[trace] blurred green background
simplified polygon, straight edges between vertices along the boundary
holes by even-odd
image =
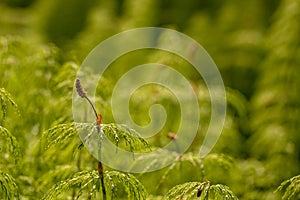
[[[19,106],[20,116],[11,108],[7,107],[7,116],[0,118],[0,125],[7,128],[16,138],[22,150],[22,159],[17,166],[5,152],[5,148],[1,148],[0,169],[9,173],[15,178],[25,199],[39,199],[48,188],[64,177],[49,181],[41,187],[40,177],[49,170],[64,164],[78,167],[72,171],[78,171],[82,168],[93,168],[93,164],[84,164],[79,168],[71,155],[68,159],[59,157],[45,158],[40,138],[42,132],[52,126],[72,120],[71,105],[74,79],[81,62],[96,45],[107,38],[122,31],[138,27],[152,26],[170,28],[184,33],[198,41],[212,57],[220,70],[227,92],[228,109],[224,131],[212,153],[225,154],[233,158],[234,164],[228,171],[209,162],[206,167],[207,177],[211,182],[226,184],[241,199],[281,199],[281,193],[273,193],[281,182],[300,173],[300,44],[300,0],[250,0],[246,1],[234,0],[221,1],[213,0],[118,0],[107,1],[83,0],[0,0],[0,88],[5,88]],[[192,169],[176,169],[180,172],[173,175],[174,179],[163,184],[161,190],[157,191],[155,183],[161,178],[161,172],[146,175],[142,181],[149,193],[155,196],[163,195],[172,185],[195,179]],[[115,65],[115,73],[122,73],[122,69],[134,63],[139,64],[150,60],[173,64],[179,69],[182,62],[173,56],[153,51],[146,59],[136,53],[120,59]],[[137,100],[135,119],[142,124],[149,119],[142,105],[161,102],[171,114],[179,115],[172,109],[176,102],[167,100],[170,94],[162,92],[162,96],[157,100],[148,99],[141,94],[141,99]],[[209,109],[208,94],[201,79],[188,70],[185,75],[194,83],[199,95],[199,101],[202,108],[202,125],[206,128],[209,122]],[[111,88],[115,80],[109,76],[98,89],[100,99],[96,103],[104,118],[104,122],[111,122],[112,118],[107,104]],[[176,119],[172,119],[168,126],[151,142],[158,146],[166,142],[165,134],[176,129]],[[201,140],[201,130],[199,137],[189,151],[196,152]],[[72,152],[72,148],[60,151]],[[0,144],[4,146],[5,141],[0,140]]]

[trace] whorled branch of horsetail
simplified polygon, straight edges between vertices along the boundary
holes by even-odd
[[[98,133],[101,133],[101,125],[100,127],[102,120],[102,116],[99,114],[97,112],[94,105],[90,99],[88,97],[86,92],[82,86],[80,80],[78,79],[76,79],[76,84],[75,84],[78,95],[82,98],[84,98],[88,101],[92,108],[96,118],[96,122],[97,128]],[[104,172],[102,163],[99,160],[98,165],[98,172],[100,179],[102,187],[103,199],[106,199],[106,193],[104,185],[104,181],[103,172]],[[101,145],[99,142],[99,146],[98,149],[100,156],[101,154]],[[90,135],[89,133],[88,137]]]

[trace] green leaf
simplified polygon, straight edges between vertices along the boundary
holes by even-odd
[[[176,186],[169,190],[166,196],[166,200],[172,200],[176,199],[180,200],[182,199],[187,200],[200,198],[200,200],[210,199],[213,200],[237,200],[237,197],[231,192],[227,186],[221,185],[220,184],[214,185],[210,185],[209,181],[205,181],[203,182],[189,182],[182,184]]]
[[[224,185],[218,184],[217,185],[213,185],[209,187],[208,196],[209,199],[222,200],[234,200],[239,199],[228,189],[230,188]]]
[[[205,165],[216,164],[222,167],[223,169],[228,170],[232,167],[234,162],[233,158],[227,155],[223,154],[217,154],[213,153],[208,155],[204,158],[203,157],[204,163]]]
[[[0,171],[0,197],[6,199],[11,200],[16,199],[20,199],[20,192],[18,187],[16,183],[14,178],[10,175],[4,172]]]
[[[0,127],[0,139],[4,138],[6,142],[5,143],[6,148],[14,157],[16,161],[18,161],[21,155],[21,154],[20,150],[19,145],[15,137],[5,128],[1,126]],[[0,149],[2,152],[1,148]]]
[[[281,185],[277,188],[276,192],[283,191],[284,191],[284,193],[282,197],[283,200],[293,200],[300,199],[300,175],[295,176],[281,183]]]
[[[7,104],[9,103],[14,107],[18,114],[19,115],[20,115],[17,104],[14,101],[11,96],[4,88],[0,88],[0,104],[2,105],[1,108],[3,114],[2,117],[2,122],[4,122],[6,118],[7,110],[7,106],[8,106]]]
[[[66,180],[61,181],[54,186],[44,195],[43,200],[57,199],[57,197],[72,188],[77,190],[75,198],[77,199],[81,196],[87,196],[91,199],[93,199],[98,195],[102,195],[100,192],[100,177],[97,171],[82,171],[77,173],[76,173],[70,178]],[[115,171],[105,171],[104,174],[104,182],[106,194],[107,199],[117,199],[117,189],[121,184],[125,189],[129,200],[134,199],[144,200],[147,196],[147,192],[141,183],[132,175],[119,172]]]
[[[133,199],[137,199],[142,200],[146,199],[147,195],[146,189],[144,187],[133,175],[119,172],[117,171],[110,171],[104,173],[105,181],[105,185],[108,196],[109,197],[111,197],[111,199],[118,199],[116,195],[117,193],[117,187],[116,187],[118,184],[123,185],[127,194],[129,200]]]
[[[76,173],[70,178],[66,180],[61,181],[55,185],[44,195],[42,199],[45,200],[57,199],[59,195],[73,188],[79,189],[78,193],[76,194],[76,198],[79,198],[82,194],[84,190],[90,191],[88,192],[91,193],[95,193],[97,192],[95,186],[99,180],[99,176],[96,171],[83,171]]]
[[[121,125],[112,123],[110,124],[101,124],[101,129],[105,136],[117,145],[125,148],[128,147],[130,151],[134,152],[137,151],[141,151],[145,149],[149,149],[150,148],[147,142],[134,130],[130,128],[125,125]],[[44,145],[46,150],[52,146],[56,146],[56,145],[68,142],[69,139],[78,135],[78,131],[84,130],[88,132],[88,134],[85,138],[85,140],[88,140],[91,134],[97,133],[97,127],[92,123],[68,123],[66,124],[61,124],[47,130],[43,133],[42,138],[45,144]]]
[[[198,192],[200,188],[201,190],[205,184],[205,182],[186,182],[188,183],[181,184],[176,186],[169,190],[166,196],[166,200],[174,200],[178,199],[179,200],[184,199],[186,200],[193,199],[194,196],[195,198]]]
[[[147,150],[150,150],[150,147],[148,143],[143,139],[139,133],[134,130],[123,124],[116,124],[113,123],[109,124],[102,124],[101,127],[105,135],[118,146],[124,147],[129,146],[129,149],[131,152]]]
[[[58,165],[60,166],[56,166],[55,169],[49,170],[46,174],[45,172],[42,176],[41,175],[37,181],[38,189],[40,191],[45,191],[46,188],[52,183],[52,184],[60,180],[66,179],[72,175],[74,173],[76,168],[70,165]]]
[[[42,140],[45,150],[49,149],[49,148],[65,142],[66,144],[70,138],[72,138],[77,135],[77,132],[75,127],[75,123],[67,123],[65,124],[61,124],[53,127],[43,132],[42,136]]]

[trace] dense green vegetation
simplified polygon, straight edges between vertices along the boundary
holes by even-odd
[[[242,1],[236,0],[224,1],[192,0],[188,1],[174,0],[141,0],[87,1],[5,0],[0,3],[0,199],[170,199],[300,199],[300,95],[299,91],[300,81],[300,0],[262,0]],[[132,116],[137,124],[149,124],[148,111],[151,105],[158,103],[163,105],[168,115],[168,120],[163,129],[154,137],[144,140],[129,127],[115,124],[110,106],[111,92],[118,78],[133,66],[146,63],[157,62],[171,66],[186,76],[193,86],[201,109],[201,127],[191,147],[183,154],[175,152],[162,152],[149,158],[153,165],[175,157],[177,161],[161,170],[148,173],[132,174],[117,171],[99,163],[85,148],[77,134],[76,127],[93,130],[94,122],[81,124],[73,121],[72,110],[73,89],[77,72],[82,61],[95,46],[106,38],[124,30],[147,26],[165,27],[180,31],[195,39],[207,50],[218,66],[226,87],[227,103],[227,112],[223,132],[212,152],[202,159],[197,155],[210,119],[210,100],[206,85],[186,61],[166,52],[155,50],[147,50],[132,52],[121,57],[113,63],[103,79],[99,80],[95,104],[97,112],[103,116],[102,126],[104,134],[120,147],[133,151],[146,151],[164,146],[168,141],[176,139],[168,133],[177,131],[180,114],[179,105],[174,94],[162,87],[150,85],[141,88],[133,95],[130,103]],[[89,115],[95,115],[91,109]]]

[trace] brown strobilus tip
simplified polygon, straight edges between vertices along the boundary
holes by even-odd
[[[95,116],[96,118],[96,122],[98,131],[100,131],[100,125],[102,122],[102,115],[101,115],[97,113],[94,105],[90,99],[88,97],[86,92],[81,84],[80,79],[77,78],[76,81],[75,85],[76,87],[77,92],[80,97],[84,98],[88,101],[92,108]]]
[[[79,96],[83,98],[86,98],[87,96],[87,94],[83,88],[81,84],[80,79],[76,79],[76,85],[75,83],[77,91]]]

